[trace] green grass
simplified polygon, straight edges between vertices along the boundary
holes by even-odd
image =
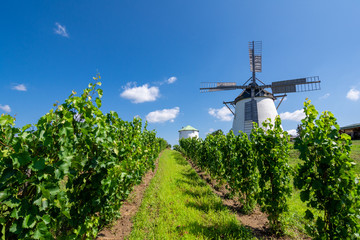
[[[212,192],[210,188],[204,181],[199,178],[197,174],[186,161],[177,151],[165,150],[159,160],[159,165],[157,174],[152,180],[146,192],[140,208],[134,219],[134,224],[130,239],[252,239],[251,233],[239,223],[234,214],[229,211],[222,203],[221,199]]]
[[[355,162],[356,163],[355,168],[356,173],[360,174],[360,140],[354,140],[352,145],[352,150],[350,155],[351,157]]]

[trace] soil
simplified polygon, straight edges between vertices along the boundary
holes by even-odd
[[[154,171],[150,170],[145,174],[142,180],[141,184],[135,186],[125,203],[121,206],[120,211],[121,216],[113,225],[105,227],[98,235],[96,239],[99,240],[121,240],[128,236],[131,232],[133,224],[132,219],[137,212],[141,204],[145,191],[150,183],[151,179],[153,178],[156,173],[158,166],[158,160],[161,156],[161,152],[156,162]]]

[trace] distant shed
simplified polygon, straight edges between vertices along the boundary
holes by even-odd
[[[341,133],[345,133],[349,135],[350,135],[352,140],[360,139],[360,123],[356,123],[358,124],[353,124],[345,126],[340,128],[339,132]]]
[[[187,127],[183,127],[183,128],[179,130],[179,139],[184,138],[190,138],[194,137],[199,138],[199,130],[198,130],[193,127],[189,125],[185,126]]]

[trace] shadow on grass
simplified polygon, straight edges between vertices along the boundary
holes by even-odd
[[[173,152],[173,158],[175,159],[176,163],[183,166],[188,165],[188,163],[184,157],[178,152]]]
[[[197,191],[193,191],[186,189],[188,190],[184,190],[183,193],[190,196],[195,198],[199,198],[199,197],[203,196],[204,192]]]
[[[203,237],[210,239],[248,239],[252,236],[251,232],[244,227],[239,225],[234,222],[227,223],[220,225],[214,224],[210,225],[206,225],[200,224],[196,222],[192,222],[185,226],[177,226],[177,230],[182,237],[187,234],[191,234],[196,236],[200,238]]]
[[[184,171],[180,174],[183,174],[181,175],[188,179],[194,181],[198,183],[203,183],[202,179],[198,176],[198,174],[192,169],[190,168],[186,171]]]
[[[217,211],[225,211],[227,208],[220,201],[216,201],[213,199],[208,199],[205,201],[203,201],[205,200],[200,198],[195,201],[192,201],[185,204],[187,207],[191,207],[204,212],[206,213],[210,211],[210,210]]]
[[[188,170],[185,170],[182,172],[181,173],[182,178],[176,180],[177,184],[179,184],[179,185],[183,183],[193,186],[197,186],[202,187],[206,186],[206,183],[200,178],[198,176],[190,167]]]

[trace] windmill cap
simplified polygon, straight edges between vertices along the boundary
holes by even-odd
[[[200,131],[198,130],[193,127],[189,125],[185,126],[187,127],[183,127],[180,131],[179,129],[179,133],[181,131]]]
[[[258,90],[257,88],[255,91],[255,97],[266,97],[274,99],[274,98],[273,94],[269,92],[264,89]],[[234,101],[235,104],[241,100],[249,98],[251,98],[251,90],[249,89],[245,89]]]

